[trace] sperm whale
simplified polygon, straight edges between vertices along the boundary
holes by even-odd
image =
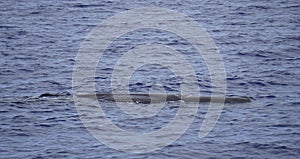
[[[92,98],[97,97],[98,100],[108,101],[121,102],[128,102],[143,103],[145,104],[162,102],[169,101],[181,101],[179,100],[186,102],[216,102],[235,103],[244,103],[251,102],[251,100],[249,97],[241,96],[232,96],[228,97],[220,96],[193,96],[177,94],[148,94],[132,93],[128,95],[126,94],[117,94],[101,93],[97,93],[95,94],[75,94],[76,97],[83,98]],[[59,94],[44,93],[39,96],[40,97],[54,97],[65,96],[67,95]],[[72,94],[67,94],[70,95]]]
[[[216,102],[235,103],[244,103],[251,102],[251,101],[250,97],[240,96],[232,96],[228,97],[220,96],[193,96],[177,94],[150,94],[132,93],[128,95],[126,94],[117,94],[101,93],[98,93],[94,94],[75,94],[76,97],[89,98],[97,97],[97,99],[105,101],[124,102],[128,102],[143,103],[145,104],[162,102],[169,101],[181,101],[179,100],[186,102]],[[45,97],[52,97],[67,96],[64,94],[58,94],[44,93],[39,96],[40,98]],[[72,94],[68,94],[66,95],[70,95]]]

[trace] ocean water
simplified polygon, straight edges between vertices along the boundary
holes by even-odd
[[[300,81],[300,11],[300,3],[296,0],[240,0],[236,1],[218,0],[175,1],[171,0],[161,1],[144,1],[136,0],[115,1],[111,0],[99,1],[23,1],[1,1],[0,16],[0,146],[0,158],[300,158]],[[177,140],[164,148],[148,153],[136,154],[115,150],[96,140],[83,125],[77,112],[72,96],[72,72],[78,50],[90,31],[104,20],[120,12],[138,7],[162,7],[186,14],[201,25],[215,42],[225,65],[227,88],[227,95],[246,96],[253,98],[251,103],[235,104],[226,104],[214,129],[205,138],[198,138],[199,129],[206,113],[207,103],[201,104],[195,119],[187,131]],[[134,31],[114,40],[99,60],[95,74],[96,91],[107,93],[112,91],[110,80],[114,67],[123,54],[136,46],[151,43],[163,44],[173,48],[182,53],[192,65],[196,73],[197,83],[200,87],[200,94],[210,95],[212,87],[208,70],[202,58],[188,42],[173,33],[149,28]],[[148,119],[132,119],[117,109],[115,103],[102,100],[101,104],[108,116],[117,126],[130,131],[147,132],[160,129],[174,117],[179,107],[180,102],[169,102],[159,115]],[[170,93],[180,93],[180,79],[170,70],[159,65],[146,65],[133,72],[128,88],[133,92],[149,92],[154,84]],[[62,94],[64,96],[38,98],[42,93]]]

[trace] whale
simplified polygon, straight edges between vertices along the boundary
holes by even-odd
[[[250,97],[242,96],[195,96],[176,94],[146,94],[140,93],[120,94],[100,93],[96,93],[94,94],[73,94],[78,98],[96,98],[101,101],[125,102],[143,103],[144,104],[156,103],[170,101],[174,101],[193,102],[197,102],[201,103],[206,102],[227,103],[246,103],[251,102],[251,98]],[[63,94],[58,94],[44,93],[39,96],[40,98],[45,97],[52,97],[67,96]],[[70,95],[72,94],[67,94]]]

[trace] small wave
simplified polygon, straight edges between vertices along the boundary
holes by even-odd
[[[300,127],[300,125],[296,124],[274,124],[276,125],[271,125],[267,127],[275,127],[279,128],[280,126],[280,128],[285,127],[296,128]]]
[[[79,8],[84,8],[97,7],[105,7],[105,5],[103,4],[75,4],[73,5],[72,6],[72,7]]]

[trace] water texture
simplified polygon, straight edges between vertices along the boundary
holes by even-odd
[[[0,14],[0,139],[0,158],[300,158],[300,99],[300,44],[300,4],[298,0],[240,0],[236,1],[220,0],[211,0],[181,1],[177,0],[155,1],[126,0],[122,1],[54,1],[1,1]],[[206,112],[207,104],[202,104],[193,123],[186,133],[174,143],[160,150],[147,154],[131,154],[115,150],[107,147],[92,136],[81,122],[72,98],[72,71],[77,53],[80,46],[89,32],[102,21],[117,13],[138,7],[153,7],[153,6],[171,9],[181,12],[195,19],[214,39],[224,61],[227,77],[227,95],[247,96],[252,98],[252,103],[234,104],[226,104],[221,116],[212,132],[205,138],[199,139],[198,134],[201,123]],[[184,54],[194,68],[201,94],[210,95],[211,87],[209,73],[205,64],[198,52],[183,39],[175,34],[154,29],[142,29],[124,35],[114,41],[99,60],[96,73],[96,91],[101,92],[111,92],[110,78],[115,64],[125,52],[139,45],[150,43],[158,43],[172,47]],[[129,131],[147,132],[159,129],[173,118],[179,106],[179,102],[169,102],[158,115],[153,118],[140,120],[133,119],[118,110],[114,102],[104,101],[102,104],[107,115],[116,125]],[[180,79],[168,69],[157,65],[148,65],[138,69],[133,75],[130,82],[130,91],[147,93],[153,85],[159,85],[168,93],[180,93]],[[49,98],[37,98],[42,93],[59,93],[67,96]]]

